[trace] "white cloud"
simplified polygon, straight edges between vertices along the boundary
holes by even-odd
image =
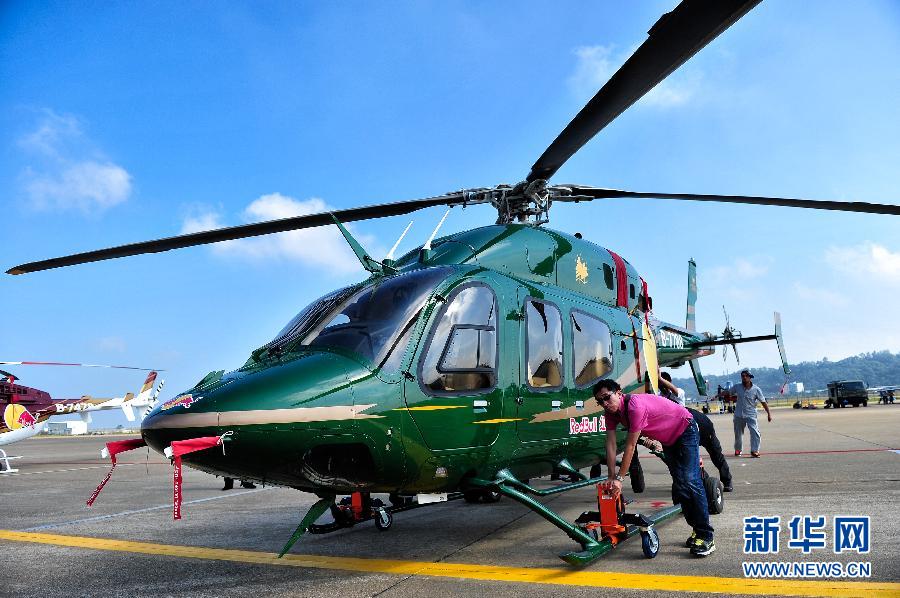
[[[213,251],[220,256],[252,260],[286,260],[320,268],[340,274],[361,271],[361,265],[335,226],[325,226],[218,243],[212,246]],[[318,197],[302,201],[277,193],[261,196],[249,204],[242,212],[241,217],[247,223],[287,218],[301,215],[325,212],[334,209]],[[195,208],[183,221],[182,234],[227,226],[219,212],[210,208]],[[353,233],[358,241],[379,260],[387,252],[370,236]]]
[[[893,286],[900,286],[900,253],[896,253],[883,246],[869,241],[858,245],[843,247],[832,246],[826,249],[825,257],[829,264],[841,272],[857,279],[865,278],[872,284],[885,284]]]
[[[568,78],[568,86],[577,97],[586,99],[592,97],[633,53],[636,47],[616,53],[613,45],[580,46],[573,51],[577,58],[574,73]],[[693,70],[690,74],[676,73],[663,81],[647,93],[638,103],[662,108],[675,107],[686,103],[693,95],[701,76]]]
[[[19,139],[19,144],[26,152],[31,163],[22,174],[24,188],[33,209],[60,211],[78,210],[84,213],[97,213],[126,201],[132,192],[131,175],[122,167],[106,158],[94,148],[84,133],[80,123],[75,117],[60,114],[47,110],[34,130]]]
[[[117,164],[83,161],[64,167],[59,172],[38,174],[30,171],[25,186],[33,207],[40,210],[60,209],[61,211],[74,208],[86,213],[109,208],[127,200],[131,190],[131,175]]]

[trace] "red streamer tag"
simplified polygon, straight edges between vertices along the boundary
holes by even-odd
[[[183,455],[217,446],[222,443],[222,438],[217,436],[211,437],[203,437],[172,442],[170,446],[174,463],[173,496],[173,516],[174,520],[181,520],[181,509],[183,496],[182,489],[183,478],[182,473],[182,457]]]
[[[145,446],[146,444],[142,438],[111,442],[106,444],[106,448],[109,453],[112,465],[106,476],[89,498],[86,503],[90,508],[108,481],[110,480],[117,463],[116,458],[117,454]]]

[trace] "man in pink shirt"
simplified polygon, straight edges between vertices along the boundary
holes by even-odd
[[[620,490],[623,476],[629,469],[639,437],[643,435],[661,443],[665,459],[673,479],[673,493],[682,506],[683,515],[694,531],[686,543],[695,556],[706,556],[716,550],[713,539],[714,531],[709,520],[708,505],[704,487],[700,477],[699,456],[699,427],[687,409],[660,396],[647,394],[623,394],[619,384],[611,379],[602,379],[593,388],[593,397],[603,407],[607,429],[606,450],[609,477]],[[619,470],[615,470],[616,448],[615,428],[621,423],[628,432]]]

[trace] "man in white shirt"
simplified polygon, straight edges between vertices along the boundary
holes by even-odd
[[[768,422],[772,421],[771,412],[762,391],[752,382],[753,376],[750,370],[746,368],[741,371],[741,384],[732,388],[732,392],[736,393],[737,397],[734,413],[735,451],[735,456],[740,456],[742,452],[742,438],[745,425],[749,430],[751,442],[751,457],[760,457],[759,449],[761,437],[757,420],[756,401],[760,402],[767,414]]]

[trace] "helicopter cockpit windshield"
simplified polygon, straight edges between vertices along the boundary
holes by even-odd
[[[271,342],[262,348],[268,350],[269,354],[280,353],[299,347],[318,347],[339,350],[353,354],[375,367],[383,367],[393,353],[401,353],[405,347],[401,342],[412,328],[427,299],[438,283],[449,275],[451,268],[428,268],[373,281],[363,286],[356,285],[335,291],[313,302],[288,323]]]

